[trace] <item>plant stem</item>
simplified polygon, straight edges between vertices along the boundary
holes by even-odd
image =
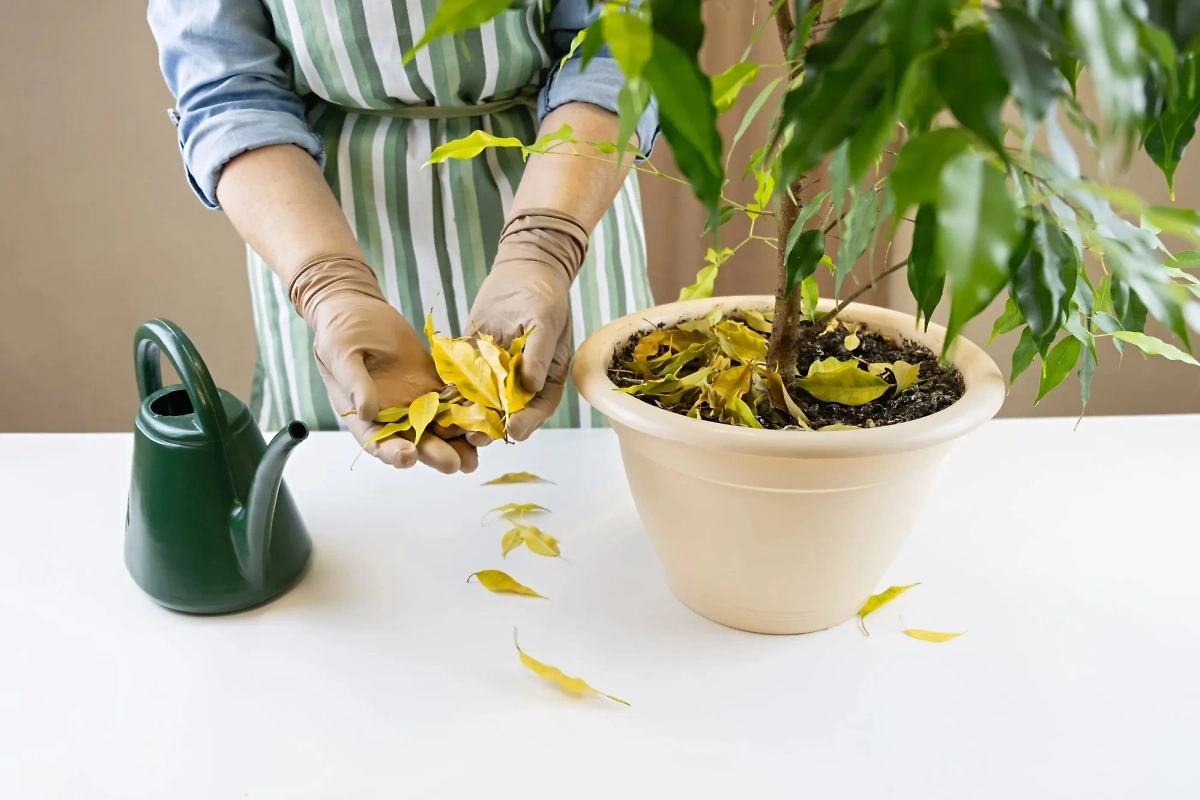
[[[843,311],[854,301],[868,291],[877,286],[882,279],[906,266],[907,258],[888,267],[873,278],[870,282],[858,288],[841,301],[830,311],[816,320],[810,329],[819,332]]]

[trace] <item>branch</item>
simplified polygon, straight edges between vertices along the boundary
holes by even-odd
[[[776,23],[780,42],[786,59],[789,48],[794,40],[795,28],[790,2],[785,2],[780,5],[776,15]]]
[[[908,262],[907,258],[888,267],[872,279],[869,283],[854,291],[830,311],[815,321],[812,326],[813,329],[821,329],[848,307],[848,305],[871,289],[876,287],[882,279],[906,266]]]

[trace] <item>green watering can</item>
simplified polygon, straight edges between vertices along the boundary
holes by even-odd
[[[208,369],[187,336],[174,323],[156,318],[139,326],[134,338],[135,367],[141,404],[135,423],[132,474],[126,523],[125,562],[134,581],[158,603],[175,610],[204,614],[231,612],[258,605],[286,591],[299,578],[311,552],[311,540],[281,476],[292,449],[309,435],[307,426],[294,420],[267,445],[247,406],[231,394],[215,387]],[[165,352],[184,384],[162,387],[159,351]]]

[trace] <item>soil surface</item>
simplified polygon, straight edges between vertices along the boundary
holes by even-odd
[[[960,372],[952,365],[939,363],[938,355],[923,345],[907,340],[897,341],[850,321],[850,327],[839,320],[835,329],[825,331],[804,344],[797,360],[798,375],[805,376],[812,362],[830,357],[841,360],[860,359],[859,367],[865,370],[868,363],[905,361],[919,366],[918,380],[898,396],[893,388],[874,401],[856,407],[820,401],[793,384],[788,391],[815,428],[836,424],[851,425],[866,428],[886,426],[919,419],[947,408],[963,396],[966,387]],[[634,346],[644,332],[634,337],[615,355],[608,372],[610,379],[620,388],[640,382],[635,374],[621,367],[621,362],[629,360]],[[784,429],[796,427],[790,417],[773,413],[757,417],[766,429]],[[853,330],[861,342],[852,353],[845,348],[844,340]],[[663,407],[658,396],[632,395],[650,404]],[[696,361],[678,373],[682,377],[701,366]],[[889,370],[880,376],[895,387],[895,379]],[[668,410],[686,413],[687,406]],[[811,323],[801,322],[802,327],[810,327]],[[739,319],[735,313],[728,318]]]

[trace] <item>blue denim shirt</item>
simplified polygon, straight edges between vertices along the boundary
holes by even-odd
[[[294,144],[306,150],[324,167],[325,152],[321,141],[306,122],[304,101],[291,89],[287,54],[274,38],[271,20],[262,0],[149,0],[148,19],[159,48],[161,70],[177,105],[170,113],[176,125],[186,173],[195,192],[208,207],[217,209],[216,186],[223,166],[238,153],[274,144]],[[539,125],[546,114],[569,101],[587,102],[617,112],[617,96],[624,79],[606,44],[584,70],[578,52],[560,66],[574,36],[598,16],[600,5],[589,8],[588,0],[556,0],[547,23],[552,66],[541,87],[537,107]],[[638,126],[639,150],[649,155],[657,130],[657,106],[652,99]]]

